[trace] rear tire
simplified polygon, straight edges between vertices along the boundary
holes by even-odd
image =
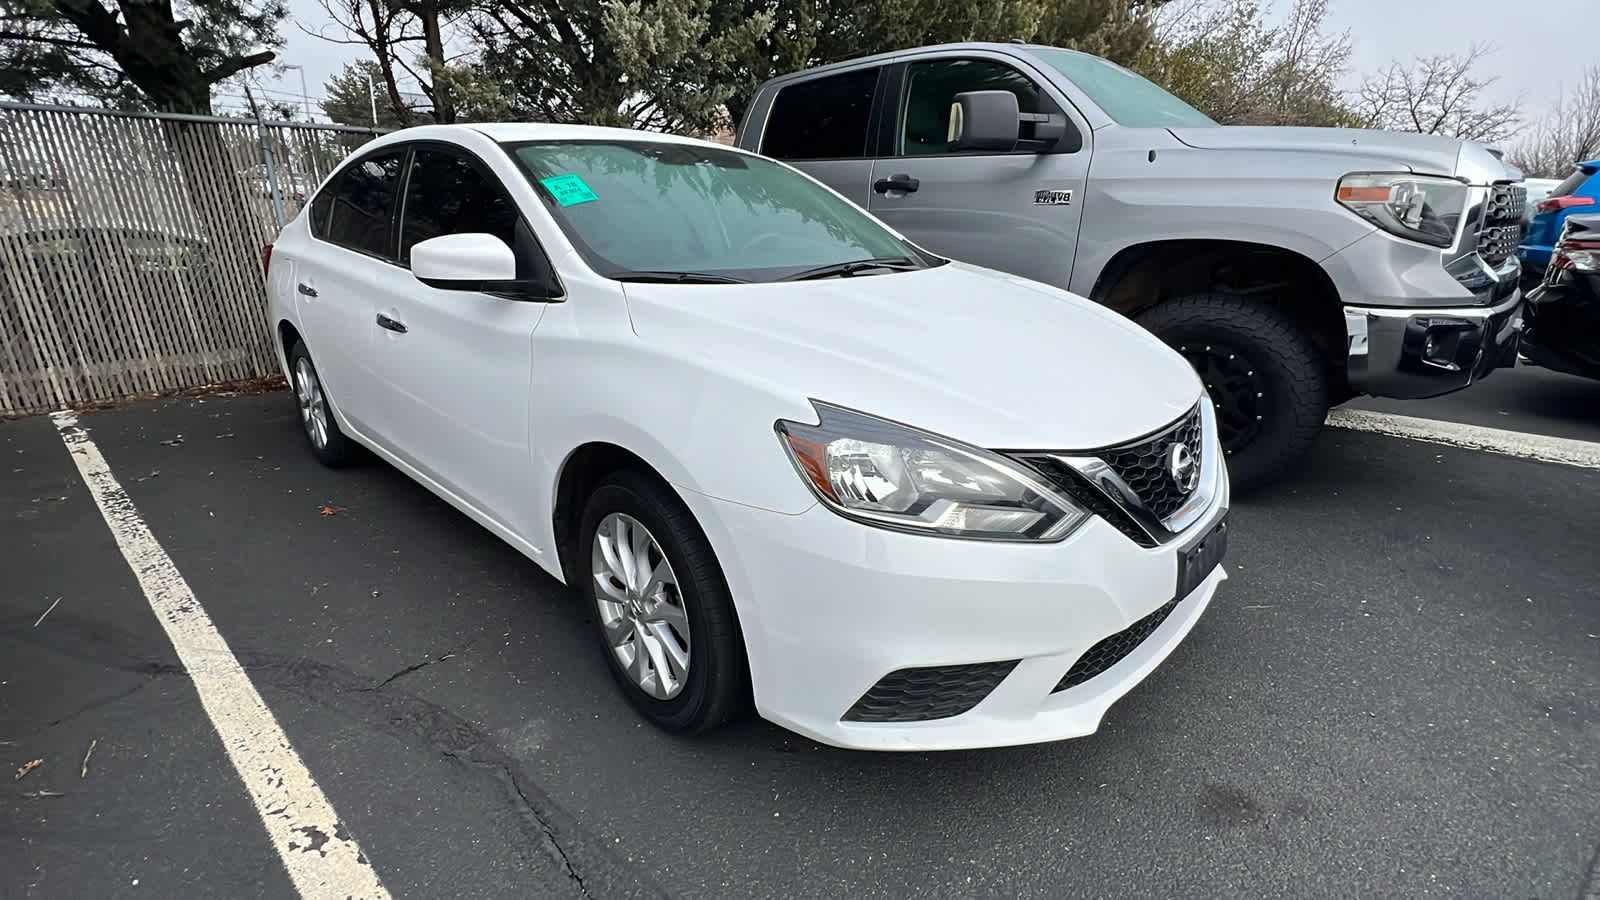
[[[353,464],[359,457],[359,448],[342,433],[333,414],[324,386],[303,342],[297,340],[290,350],[288,357],[291,378],[290,382],[303,432],[313,453],[322,464],[331,468],[341,468]]]
[[[1282,474],[1308,450],[1322,428],[1331,405],[1327,369],[1315,346],[1296,324],[1276,309],[1230,296],[1203,294],[1172,299],[1137,316],[1138,322],[1184,356],[1201,376],[1214,407],[1232,484],[1240,494],[1260,488]]]
[[[595,619],[595,632],[609,669],[628,701],[647,719],[668,731],[694,734],[711,730],[742,712],[748,701],[749,677],[743,642],[727,584],[707,538],[684,503],[660,481],[641,472],[624,470],[603,478],[585,503],[573,569],[579,574],[579,590]]]

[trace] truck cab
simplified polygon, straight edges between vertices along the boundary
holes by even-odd
[[[734,142],[809,173],[935,253],[1040,281],[1095,300],[1141,323],[1188,358],[1202,375],[1214,402],[1236,487],[1247,491],[1279,476],[1308,448],[1333,405],[1363,394],[1415,399],[1457,391],[1514,360],[1522,302],[1516,249],[1525,228],[1522,176],[1482,145],[1438,136],[1344,129],[1223,127],[1153,83],[1102,58],[1059,48],[1022,44],[963,43],[888,53],[784,75],[761,86],[739,126]]]

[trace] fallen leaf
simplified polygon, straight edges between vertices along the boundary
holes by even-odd
[[[221,433],[216,436],[218,439],[231,438],[235,436],[231,431],[226,433]]]
[[[45,761],[41,758],[26,763],[17,770],[14,780],[19,780],[33,770],[41,765]]]
[[[25,792],[23,796],[30,799],[36,799],[57,797],[66,796],[60,792],[44,790],[33,792]]]
[[[89,760],[98,742],[97,738],[92,740],[84,757],[80,773],[80,778],[86,778]]]
[[[320,514],[325,517],[330,517],[338,514],[344,511],[344,508],[324,505],[320,510]]]

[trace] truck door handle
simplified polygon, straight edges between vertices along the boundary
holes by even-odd
[[[399,333],[406,333],[408,329],[404,324],[386,315],[379,313],[376,317],[376,323],[381,327],[388,330]]]
[[[319,295],[315,289],[306,283],[302,282],[297,284],[297,290],[300,294],[310,298],[315,298]]]
[[[919,180],[905,174],[896,174],[886,179],[881,179],[875,182],[874,189],[878,194],[885,194],[892,190],[907,193],[917,192],[920,184]]]

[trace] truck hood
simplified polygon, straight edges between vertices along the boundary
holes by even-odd
[[[1134,323],[1087,300],[1041,284],[960,263],[913,272],[769,284],[703,286],[631,283],[624,286],[634,331],[652,348],[745,382],[800,408],[814,400],[849,407],[991,449],[1091,449],[1121,443],[1157,430],[1192,408],[1203,392],[1197,376],[1185,360]]]
[[[1418,174],[1455,175],[1466,147],[1493,159],[1486,148],[1459,139],[1441,136],[1360,129],[1268,126],[1222,126],[1215,127],[1167,129],[1180,142],[1196,149],[1274,151],[1298,154],[1342,155],[1390,159]]]

